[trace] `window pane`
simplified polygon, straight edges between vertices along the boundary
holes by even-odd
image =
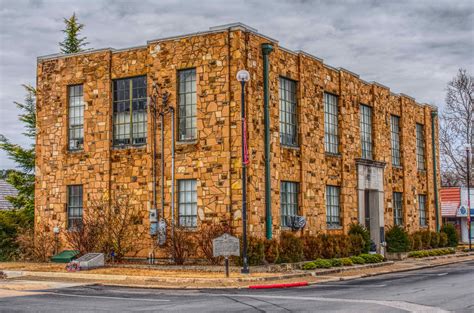
[[[291,218],[297,215],[298,211],[298,183],[294,182],[282,181],[280,187],[280,195],[281,217],[281,225],[285,227],[291,227]]]
[[[190,69],[188,70],[182,70],[178,72],[179,87],[178,96],[179,101],[178,106],[178,124],[179,140],[191,140],[196,139],[196,107],[197,103],[196,90],[196,69]]]
[[[372,159],[372,108],[368,106],[364,105],[360,105],[360,132],[361,138],[362,154],[362,158],[367,159]]]
[[[424,227],[427,226],[426,207],[426,195],[419,195],[418,198],[419,212],[419,216],[420,226]]]
[[[391,142],[392,160],[392,164],[396,166],[400,166],[401,164],[400,138],[400,118],[397,116],[392,115],[391,118]]]
[[[324,107],[325,113],[324,117],[325,133],[325,148],[326,152],[333,153],[339,153],[338,144],[338,118],[337,97],[328,93],[324,93]]]
[[[279,95],[280,99],[280,141],[282,145],[297,146],[297,109],[296,82],[282,77],[280,79]]]
[[[67,209],[68,225],[68,229],[71,229],[82,226],[83,206],[83,189],[82,185],[69,185],[68,188],[68,198]]]
[[[393,204],[394,220],[394,224],[397,225],[403,225],[403,209],[402,211],[403,204],[402,193],[398,192],[394,192],[393,195]]]
[[[69,139],[69,150],[78,150],[83,149],[83,140],[84,108],[83,94],[82,89],[82,85],[77,85],[73,86],[68,86],[68,93],[69,97],[68,101],[69,109],[68,108],[69,115],[68,119],[69,121],[68,125],[69,129],[68,131]]]
[[[336,227],[340,226],[340,187],[336,186],[326,186],[326,213],[327,223],[328,227]]]
[[[192,179],[187,180],[178,180],[178,197],[179,219],[178,221],[180,226],[187,227],[197,227],[197,199],[196,180]]]
[[[135,145],[141,145],[146,144],[147,130],[146,76],[142,76],[132,78],[113,80],[113,87],[113,132],[114,145],[119,146],[132,144]]]
[[[417,166],[419,170],[425,170],[425,145],[424,130],[424,126],[420,124],[416,124],[416,142],[417,162]]]

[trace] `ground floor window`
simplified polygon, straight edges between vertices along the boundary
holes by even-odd
[[[296,216],[298,211],[298,183],[286,181],[282,181],[281,184],[280,194],[281,198],[280,204],[281,208],[281,225],[285,227],[291,227],[292,223],[291,222],[292,217]]]
[[[327,225],[329,228],[334,227],[340,227],[340,187],[336,186],[326,186],[326,215]]]
[[[427,226],[426,211],[426,195],[419,195],[418,198],[419,216],[420,225],[421,227],[425,227]]]
[[[399,226],[403,225],[403,213],[402,209],[403,205],[402,194],[401,192],[393,192],[393,204],[394,220],[394,224]]]
[[[69,185],[68,188],[68,196],[67,211],[68,225],[68,229],[74,229],[82,226],[83,208],[83,185]]]
[[[197,227],[197,192],[196,188],[197,184],[195,179],[185,179],[183,180],[178,180],[178,197],[179,219],[179,225],[183,227]]]

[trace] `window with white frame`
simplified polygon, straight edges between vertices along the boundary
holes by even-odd
[[[338,100],[337,96],[333,95],[329,93],[324,93],[324,117],[325,139],[325,151],[331,153],[335,154],[339,152],[338,146],[339,142],[338,137],[338,106],[337,104]]]
[[[84,112],[83,89],[83,85],[74,85],[72,86],[68,86],[68,132],[69,150],[82,150],[84,141]]]
[[[196,69],[187,69],[178,71],[178,109],[179,107],[178,116],[178,127],[179,139],[180,141],[193,140],[197,138],[197,130],[196,123],[197,115],[196,110],[197,104],[196,81]]]
[[[402,193],[400,192],[393,192],[393,206],[394,220],[394,224],[397,225],[402,226],[403,224],[403,200]]]
[[[280,77],[279,95],[280,99],[280,141],[282,145],[291,146],[297,146],[297,107],[296,82],[292,80],[282,77]]]
[[[360,134],[361,138],[362,156],[363,159],[372,159],[372,120],[372,108],[366,105],[360,105]]]
[[[298,183],[286,181],[281,182],[280,194],[281,200],[280,198],[281,214],[281,225],[284,227],[291,227],[291,218],[297,215],[298,211]]]
[[[113,142],[114,146],[138,145],[142,145],[146,144],[147,130],[147,103],[146,80],[146,76],[140,76],[131,78],[113,80]]]
[[[418,170],[425,170],[425,145],[424,130],[424,126],[421,124],[416,123],[416,148],[417,162],[417,166]]]
[[[393,115],[391,115],[391,146],[392,164],[396,166],[401,166],[401,160],[400,139],[400,117]]]
[[[68,229],[76,229],[82,227],[83,209],[83,185],[69,185],[67,191],[68,200],[67,207]]]
[[[426,206],[426,195],[418,195],[418,200],[419,214],[419,218],[420,226],[422,227],[426,227],[427,225]]]
[[[341,225],[340,220],[340,187],[328,185],[326,188],[326,216],[327,226],[330,228],[338,227]]]
[[[190,227],[192,228],[197,226],[197,184],[195,179],[183,179],[178,181],[178,195],[179,221],[179,225],[183,227]]]

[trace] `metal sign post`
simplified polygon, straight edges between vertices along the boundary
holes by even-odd
[[[240,256],[240,243],[238,238],[230,235],[226,233],[219,237],[213,239],[213,257],[225,256],[225,271],[226,277],[229,277],[229,259],[228,261],[229,256]]]

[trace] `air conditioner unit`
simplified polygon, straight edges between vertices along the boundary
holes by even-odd
[[[290,224],[289,224],[293,231],[294,230],[299,230],[304,228],[306,224],[306,218],[303,216],[291,216],[290,219]]]

